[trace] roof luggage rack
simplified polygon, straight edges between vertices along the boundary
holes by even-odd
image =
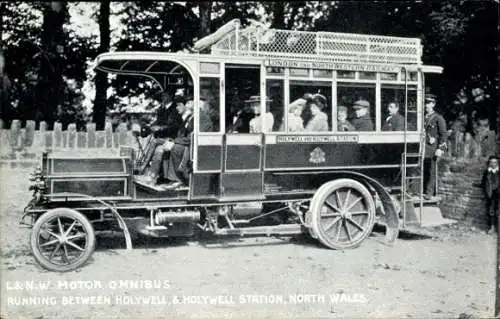
[[[240,28],[239,20],[235,19],[222,27],[213,34],[201,40],[211,46],[211,53],[215,55],[238,56],[252,56],[284,59],[317,60],[342,63],[368,63],[391,64],[421,64],[422,48],[420,38],[413,38],[371,35],[345,33],[298,31],[273,29],[267,28],[264,24],[253,21],[247,28]]]

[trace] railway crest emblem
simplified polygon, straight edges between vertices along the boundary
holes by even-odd
[[[316,147],[310,154],[309,162],[317,164],[322,163],[326,161],[325,154],[325,153],[320,147]]]

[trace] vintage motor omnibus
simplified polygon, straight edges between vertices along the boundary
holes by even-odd
[[[424,73],[441,73],[441,67],[423,65],[421,39],[370,35],[322,32],[305,32],[270,29],[256,23],[242,29],[238,20],[233,20],[211,35],[198,41],[191,52],[112,52],[99,55],[95,61],[97,70],[122,76],[142,77],[157,84],[163,91],[181,87],[193,103],[194,130],[191,135],[189,180],[186,185],[173,189],[143,183],[134,179],[144,158],[143,150],[123,147],[116,155],[95,151],[85,154],[50,151],[43,154],[41,166],[32,176],[34,195],[20,220],[24,223],[31,217],[31,246],[35,259],[45,268],[55,271],[69,271],[81,266],[88,260],[95,247],[95,231],[113,228],[124,232],[127,248],[131,248],[131,227],[140,234],[158,237],[192,236],[195,230],[208,231],[220,235],[288,235],[307,233],[330,249],[345,249],[358,246],[372,231],[376,223],[385,226],[387,242],[393,242],[406,221],[396,194],[406,194],[407,170],[421,165],[423,122]],[[302,111],[301,98],[317,94],[323,96],[324,107],[308,118],[321,117],[324,123],[319,130],[309,128],[305,116],[291,124],[297,108]],[[259,130],[234,129],[234,119],[248,100],[256,101],[259,109],[253,119]],[[404,126],[387,130],[388,106],[392,102],[397,103]],[[354,125],[361,109],[368,125],[359,129]],[[342,124],[344,120],[352,122],[347,130]]]

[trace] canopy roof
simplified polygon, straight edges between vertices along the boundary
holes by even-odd
[[[99,70],[111,73],[124,74],[146,74],[151,75],[158,74],[164,75],[185,73],[185,70],[178,62],[172,61],[172,54],[157,52],[111,52],[109,53],[101,54],[96,59],[96,68]]]

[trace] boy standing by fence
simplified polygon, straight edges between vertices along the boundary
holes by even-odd
[[[488,222],[488,234],[494,233],[497,227],[498,211],[499,207],[500,187],[500,177],[498,157],[493,155],[489,157],[486,170],[483,172],[482,185],[486,198],[486,203]]]

